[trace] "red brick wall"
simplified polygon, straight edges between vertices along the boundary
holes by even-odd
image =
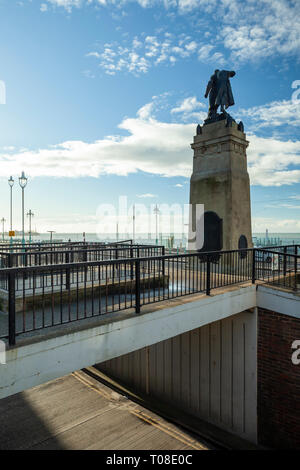
[[[293,351],[291,347],[294,340],[300,340],[300,320],[293,317],[262,309],[258,309],[258,440],[260,444],[275,448],[300,448],[300,365],[293,365],[291,358]]]

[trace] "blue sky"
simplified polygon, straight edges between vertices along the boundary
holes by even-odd
[[[0,97],[0,207],[0,217],[8,218],[9,194],[7,180],[11,173],[16,179],[23,169],[30,177],[26,193],[26,208],[34,212],[37,229],[75,232],[97,231],[97,208],[104,203],[117,204],[119,196],[127,195],[129,203],[160,204],[188,203],[192,156],[190,147],[197,123],[204,120],[207,110],[207,102],[204,98],[205,87],[214,68],[234,69],[238,73],[231,81],[236,104],[229,110],[234,118],[243,120],[249,141],[248,160],[251,188],[253,231],[300,232],[300,142],[299,138],[300,116],[300,1],[274,0],[49,0],[0,0]],[[21,192],[16,183],[14,190],[14,228],[20,229]],[[6,88],[5,105],[3,97],[3,83]]]

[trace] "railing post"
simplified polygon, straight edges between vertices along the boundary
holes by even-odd
[[[256,276],[256,251],[254,248],[252,251],[252,284],[255,284]]]
[[[9,323],[9,345],[15,345],[16,343],[16,329],[15,320],[16,322],[15,313],[15,273],[9,273],[8,276],[8,309],[9,319],[8,317]]]
[[[295,278],[294,287],[296,291],[297,289],[297,262],[298,260],[297,255],[298,251],[297,249],[297,245],[295,245],[295,249],[294,251],[295,255],[294,260],[294,266]]]
[[[211,269],[210,262],[210,258],[208,254],[207,256],[207,262],[206,279],[206,295],[210,295],[211,286],[210,283],[211,279],[210,278],[210,267]]]
[[[136,277],[136,287],[135,291],[136,303],[136,313],[140,313],[140,262],[138,259],[135,263]]]
[[[28,265],[28,258],[27,249],[25,246],[24,251],[24,266],[27,267]],[[24,279],[27,279],[28,278],[27,271],[28,270],[25,270],[24,275]]]
[[[162,262],[162,270],[163,280],[163,284],[164,286],[165,278],[165,259],[163,259]],[[162,250],[162,256],[165,256],[165,248],[163,245]]]
[[[130,275],[132,281],[134,277],[134,267],[132,262],[131,264],[131,269],[130,267],[131,272]],[[134,256],[133,252],[133,248],[130,248],[130,258],[133,258]]]
[[[69,290],[70,288],[70,268],[66,268],[66,290]],[[67,251],[65,255],[65,262],[66,264],[69,263],[69,252]]]
[[[117,264],[115,265],[116,269],[117,277],[119,274],[120,266],[121,265]],[[117,247],[116,252],[116,259],[119,259],[119,251]],[[122,259],[122,254],[121,257]]]
[[[284,256],[283,271],[284,276],[286,276],[287,266],[287,247],[284,247]]]

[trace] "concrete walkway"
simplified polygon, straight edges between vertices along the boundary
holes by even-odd
[[[204,450],[212,447],[191,433],[137,404],[94,379],[82,371],[66,376],[4,399],[0,400],[0,450],[11,449],[41,449],[54,450],[58,449],[95,450]]]

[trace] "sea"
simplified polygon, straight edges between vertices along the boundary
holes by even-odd
[[[68,241],[77,242],[86,240],[88,242],[110,242],[126,240],[130,240],[133,238],[132,234],[119,234],[118,239],[115,234],[107,234],[103,235],[94,233],[55,233],[53,236],[53,241]],[[273,245],[279,245],[300,244],[300,233],[268,233],[267,239],[265,231],[264,233],[253,233],[253,240],[254,246]],[[174,248],[186,248],[187,244],[187,237],[181,234],[167,235],[158,235],[158,244],[168,247],[172,246]],[[135,242],[141,244],[156,244],[156,240],[155,236],[141,233],[136,235]],[[50,241],[50,233],[41,233],[39,234],[33,234],[31,238],[33,242]],[[19,237],[17,237],[13,240],[19,241]],[[28,241],[28,234],[26,234],[26,241]]]

